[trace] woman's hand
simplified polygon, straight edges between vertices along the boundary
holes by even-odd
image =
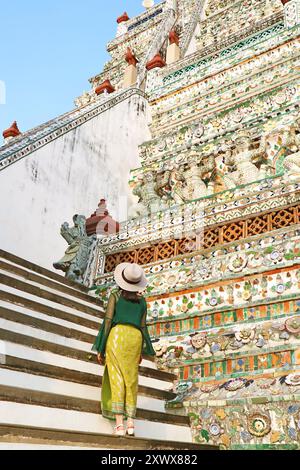
[[[100,365],[104,365],[105,360],[100,352],[99,354],[98,352],[97,356],[97,360],[99,364]]]

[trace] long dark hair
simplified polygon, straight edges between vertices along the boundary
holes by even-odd
[[[121,296],[125,299],[134,303],[139,303],[142,297],[139,293],[135,292],[131,292],[121,289]]]

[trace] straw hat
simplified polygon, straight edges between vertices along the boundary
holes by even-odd
[[[143,291],[146,287],[148,283],[143,269],[137,264],[125,263],[120,263],[116,268],[114,274],[114,278],[117,285],[122,289],[126,291],[133,292],[139,292]]]

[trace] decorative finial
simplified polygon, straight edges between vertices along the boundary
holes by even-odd
[[[146,9],[149,9],[153,7],[154,5],[154,0],[144,0],[142,4]]]
[[[109,79],[107,79],[101,84],[95,88],[95,93],[98,95],[105,92],[109,93],[109,94],[114,92],[115,90],[115,89],[111,83]]]
[[[153,59],[149,61],[146,65],[146,68],[148,71],[153,69],[156,68],[161,68],[167,65],[166,64],[160,53],[157,53],[153,58]]]
[[[5,140],[6,139],[16,137],[20,135],[21,133],[19,129],[16,121],[14,121],[10,128],[9,128],[3,132],[3,136]]]
[[[121,16],[117,18],[117,23],[119,24],[125,22],[126,22],[130,19],[127,13],[128,12],[124,12]]]
[[[109,215],[109,211],[107,210],[106,201],[105,199],[101,199],[98,205],[98,209],[91,215],[91,217],[86,220],[86,231],[88,236],[95,235],[95,234],[100,235],[106,236],[112,234],[118,233],[120,228],[120,224]]]

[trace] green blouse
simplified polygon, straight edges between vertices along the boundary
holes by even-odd
[[[120,291],[113,291],[109,298],[105,316],[92,350],[99,352],[104,358],[107,339],[112,328],[118,324],[126,324],[131,325],[139,329],[143,335],[143,343],[142,352],[144,355],[155,356],[155,351],[153,349],[146,322],[147,312],[147,305],[145,300],[142,296],[139,303],[135,303],[127,300],[120,295]]]

